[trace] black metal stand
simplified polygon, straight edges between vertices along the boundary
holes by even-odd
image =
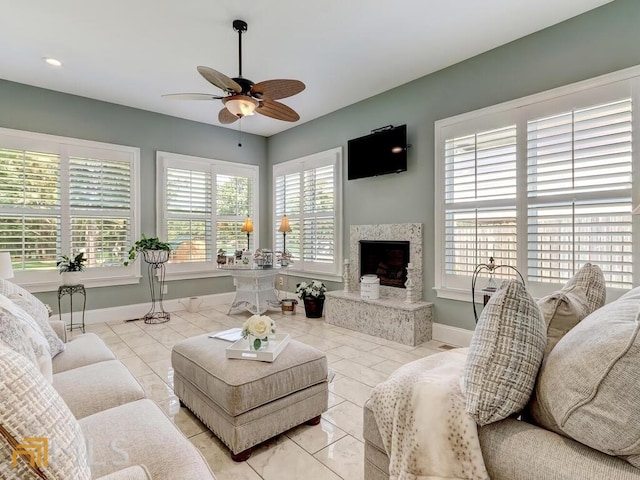
[[[80,284],[76,285],[64,285],[59,287],[57,293],[59,317],[62,321],[61,302],[61,298],[66,295],[70,295],[70,322],[69,327],[72,332],[74,325],[81,327],[83,334],[85,331],[85,320],[86,298],[86,291],[84,285]],[[79,325],[73,323],[73,296],[76,292],[83,296],[82,319],[82,323]]]
[[[150,292],[152,301],[151,308],[148,313],[144,315],[143,319],[146,324],[153,324],[164,323],[170,320],[170,313],[165,311],[164,312],[163,301],[166,269],[165,264],[168,259],[168,254],[166,258],[150,258],[145,255],[145,260],[148,264],[148,272]]]
[[[525,284],[523,277],[517,269],[510,265],[496,265],[493,258],[491,256],[488,264],[479,264],[475,269],[472,278],[472,302],[475,321],[477,325],[478,320],[478,316],[476,308],[475,293],[475,288],[478,275],[485,270],[489,272],[490,278],[492,278],[496,271],[502,268],[510,269],[514,271],[518,276],[523,285]],[[496,289],[483,289],[484,292],[485,290],[484,303],[485,306],[490,296],[490,295]]]

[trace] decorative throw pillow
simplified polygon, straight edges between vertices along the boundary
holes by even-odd
[[[464,371],[463,384],[466,400],[466,411],[471,414],[479,425],[483,425],[501,420],[523,409],[529,400],[543,356],[546,344],[546,326],[536,303],[520,281],[512,280],[503,283],[492,296],[481,315],[473,335]]]
[[[640,335],[640,289],[636,288],[619,299],[595,311],[566,334],[549,354],[541,370],[532,401],[530,411],[534,421],[540,425],[610,455],[623,456],[636,467],[640,467],[640,401]]]
[[[537,303],[545,320],[547,328],[547,343],[545,357],[549,353],[561,338],[572,328],[576,325],[590,313],[589,306],[585,290],[581,286],[574,285],[564,290],[560,290],[538,300]]]
[[[31,316],[37,323],[48,342],[52,358],[65,349],[65,344],[57,335],[49,323],[49,313],[47,306],[25,289],[4,279],[0,279],[0,294],[6,296]]]
[[[52,374],[52,361],[48,343],[36,323],[27,313],[23,311],[4,296],[0,295],[0,336],[10,347],[27,358],[35,361],[34,363],[39,369],[43,376],[51,383],[53,379]],[[30,353],[26,352],[30,349]]]
[[[588,310],[588,314],[600,308],[605,304],[606,298],[606,286],[604,276],[600,268],[587,262],[565,285],[562,290],[566,290],[574,286],[581,287],[584,291],[587,298]]]
[[[12,467],[12,453],[14,444],[28,443],[27,438],[45,438],[48,445],[48,465],[41,464],[38,468],[49,479],[60,478],[87,479],[91,478],[87,457],[85,441],[79,424],[54,388],[46,382],[32,365],[10,349],[0,345],[0,372],[2,372],[2,386],[0,393],[0,478],[34,478],[33,470],[29,465],[28,459],[22,456],[17,457],[17,465]]]

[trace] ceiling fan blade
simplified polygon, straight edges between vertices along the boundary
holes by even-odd
[[[225,97],[208,94],[200,93],[178,93],[176,94],[168,94],[162,95],[163,98],[179,100],[219,100]]]
[[[208,81],[212,84],[225,91],[231,93],[239,93],[242,91],[242,87],[236,82],[227,76],[211,68],[203,66],[198,66],[197,69],[200,74]]]
[[[251,89],[251,94],[258,98],[263,98],[273,100],[281,99],[295,95],[301,92],[306,88],[304,83],[298,80],[284,79],[275,79],[256,83]]]
[[[283,103],[271,100],[263,100],[255,111],[260,114],[276,119],[285,121],[294,122],[300,119],[299,115],[292,109]]]
[[[239,117],[238,117],[233,114],[225,107],[220,110],[220,111],[218,115],[218,120],[223,124],[229,124],[233,123],[238,120]]]

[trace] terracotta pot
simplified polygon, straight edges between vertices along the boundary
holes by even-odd
[[[307,297],[303,299],[305,307],[305,313],[307,318],[321,318],[323,314],[324,298]]]

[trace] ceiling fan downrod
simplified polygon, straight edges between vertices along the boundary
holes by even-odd
[[[239,50],[239,77],[242,78],[242,34],[247,31],[248,26],[246,22],[242,20],[233,20],[233,27],[236,32],[238,32]]]

